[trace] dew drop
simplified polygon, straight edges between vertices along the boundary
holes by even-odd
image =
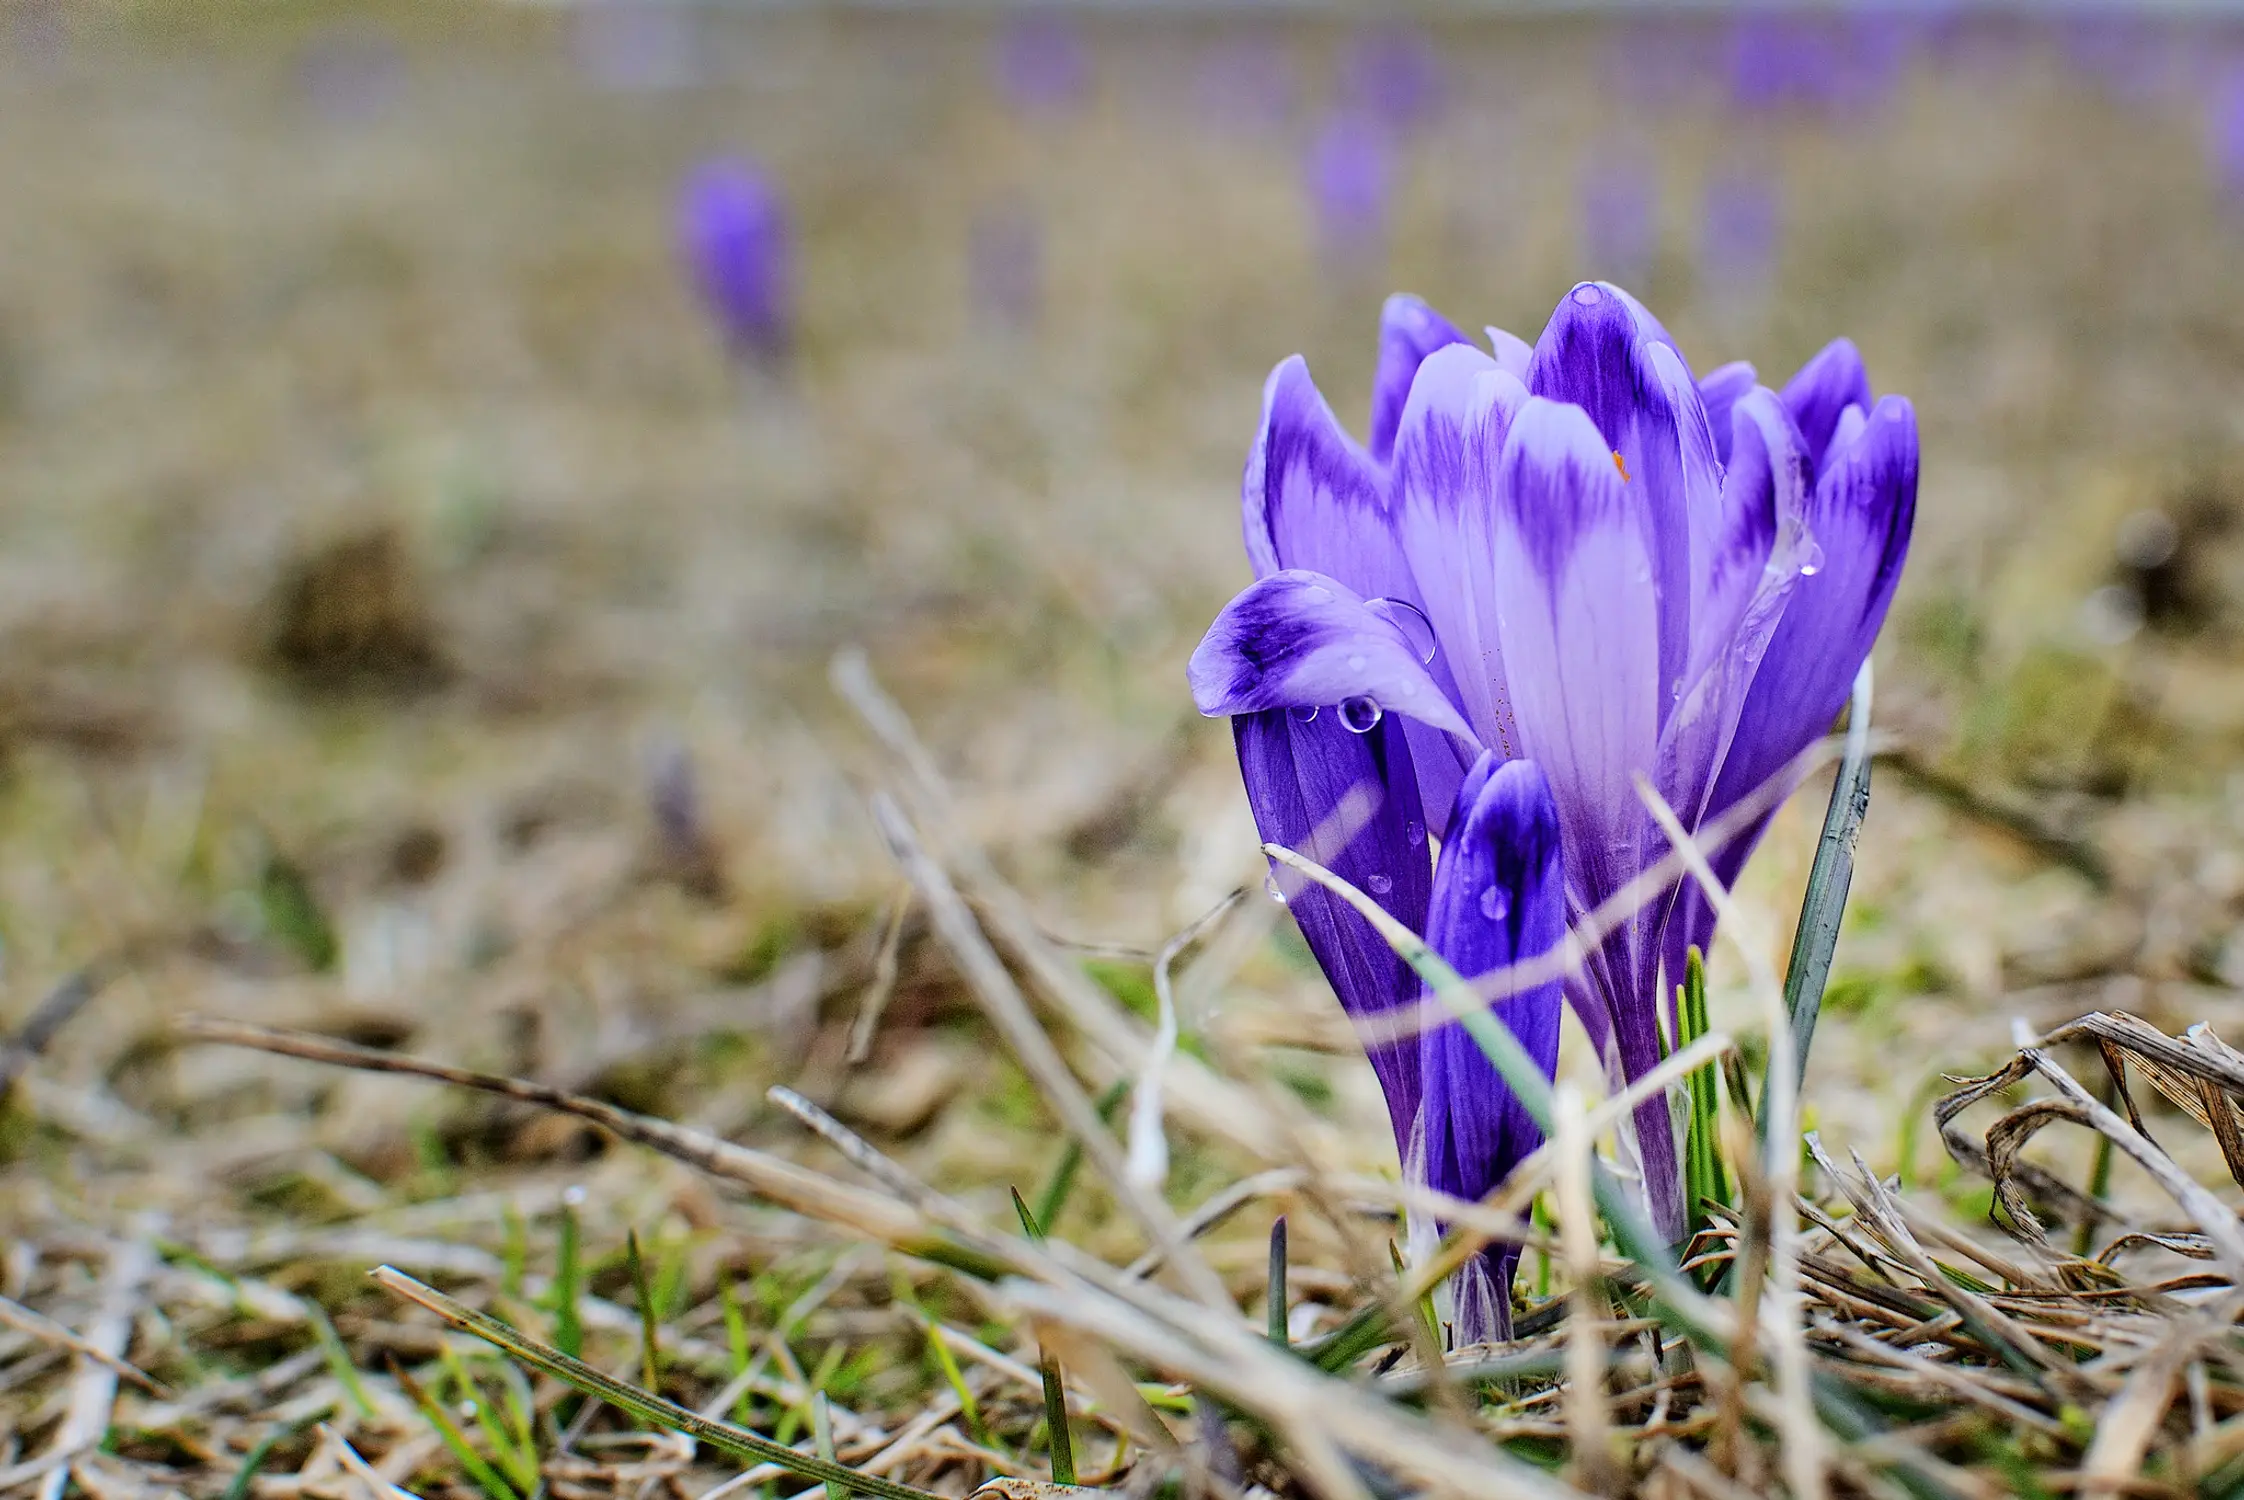
[[[1311,585],[1304,592],[1304,597],[1311,605],[1322,605],[1331,603],[1334,598],[1333,593],[1328,589],[1320,585]]]
[[[1573,290],[1572,297],[1576,303],[1585,307],[1597,305],[1603,298],[1602,290],[1594,284],[1586,283]]]
[[[1352,654],[1347,659],[1347,668],[1352,672],[1360,672],[1364,670],[1367,664],[1365,656],[1359,654]]]
[[[1491,921],[1502,921],[1508,915],[1510,904],[1509,893],[1500,885],[1490,885],[1481,892],[1478,904],[1484,917]]]
[[[1305,707],[1298,705],[1288,711],[1296,722],[1305,724],[1315,721],[1320,711],[1319,707],[1313,705]]]
[[[1799,559],[1799,574],[1804,577],[1812,577],[1821,571],[1825,561],[1825,554],[1819,543],[1812,538],[1808,538],[1803,542]]]
[[[1366,889],[1372,894],[1378,896],[1388,895],[1393,890],[1393,879],[1385,873],[1373,873],[1366,879]]]
[[[1264,891],[1271,900],[1281,905],[1287,904],[1287,899],[1276,878],[1274,872],[1265,875]]]
[[[1383,717],[1383,709],[1376,700],[1368,696],[1357,696],[1345,699],[1338,705],[1337,711],[1341,724],[1352,733],[1365,734],[1377,726]]]
[[[1671,700],[1680,700],[1683,693],[1684,684],[1681,676],[1672,680],[1670,690]]]
[[[1438,652],[1438,644],[1431,621],[1422,609],[1406,600],[1395,598],[1377,598],[1367,601],[1367,609],[1396,627],[1422,664],[1430,664]]]
[[[1405,823],[1404,834],[1407,843],[1414,848],[1423,845],[1426,837],[1426,827],[1421,821],[1412,820]]]
[[[561,1197],[564,1204],[571,1207],[578,1207],[585,1203],[587,1196],[586,1189],[581,1185],[573,1184],[564,1189]]]

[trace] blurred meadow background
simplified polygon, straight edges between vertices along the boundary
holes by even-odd
[[[0,1026],[15,1027],[75,974],[99,989],[36,1057],[17,1049],[0,1134],[1,1291],[82,1327],[120,1243],[153,1245],[137,1359],[175,1387],[172,1411],[144,1396],[77,1484],[100,1495],[294,1490],[278,1473],[313,1440],[265,1407],[178,1393],[320,1376],[325,1337],[427,1357],[356,1273],[377,1260],[494,1286],[580,1217],[590,1285],[628,1306],[622,1243],[636,1229],[689,1336],[724,1344],[711,1288],[734,1276],[775,1316],[835,1271],[833,1236],[717,1198],[695,1175],[571,1123],[435,1088],[181,1042],[184,1014],[288,1026],[533,1078],[831,1166],[764,1090],[784,1082],[993,1217],[1052,1170],[1060,1138],[1035,1089],[990,1039],[865,810],[890,766],[828,677],[855,650],[916,723],[971,839],[1118,1005],[1150,1023],[1154,953],[1238,886],[1252,909],[1180,983],[1186,1049],[1279,1081],[1323,1158],[1364,1174],[1396,1170],[1373,1078],[1263,878],[1225,726],[1193,714],[1182,662],[1243,580],[1236,490],[1269,367],[1296,351],[1360,433],[1381,298],[1396,289],[1532,339],[1568,284],[1601,275],[1636,290],[1702,370],[1743,357],[1773,384],[1839,333],[1920,413],[1924,475],[1913,559],[1876,662],[1883,757],[1807,1102],[1827,1138],[1980,1215],[1923,1116],[1940,1077],[1999,1062],[2015,1015],[2044,1025],[2099,1006],[2244,1030],[2244,25],[2133,11],[1636,11],[1498,17],[1098,10],[746,9],[661,4],[164,6],[13,3],[0,22]],[[681,192],[711,162],[768,186],[785,227],[784,329],[758,342],[716,317],[681,244]],[[782,1347],[842,1403],[889,1410],[943,1379],[911,1333],[892,1362],[867,1358],[910,1295],[874,1288]],[[0,1327],[0,1468],[37,1456],[69,1405],[68,1351]],[[1771,933],[1788,936],[1823,810],[1823,776],[1778,821],[1742,893]],[[1169,1196],[1188,1206],[1251,1167],[1233,1144],[1172,1120]],[[1134,1231],[1087,1179],[1068,1228],[1126,1257]],[[1715,1021],[1755,1033],[1739,970],[1717,955]],[[427,1435],[388,1478],[466,1486]],[[1209,1258],[1254,1280],[1267,1213]],[[1316,1327],[1315,1239],[1294,1286]]]

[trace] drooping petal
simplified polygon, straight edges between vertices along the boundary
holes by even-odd
[[[1802,432],[1819,477],[1828,464],[1830,446],[1842,412],[1851,405],[1869,409],[1872,398],[1868,374],[1856,345],[1845,337],[1834,340],[1802,366],[1784,388],[1782,397]]]
[[[1407,577],[1388,519],[1387,482],[1382,468],[1340,426],[1298,355],[1280,364],[1266,381],[1262,423],[1242,477],[1243,530],[1250,562],[1259,578],[1283,569],[1307,569],[1335,576],[1366,598],[1394,594]]]
[[[1210,716],[1253,713],[1276,708],[1320,709],[1331,705],[1344,722],[1355,721],[1360,729],[1392,712],[1470,739],[1471,731],[1426,670],[1416,644],[1392,615],[1375,611],[1343,583],[1324,574],[1287,569],[1256,581],[1224,607],[1188,663],[1188,676],[1199,711]]]
[[[1388,298],[1382,312],[1378,365],[1373,386],[1368,449],[1374,462],[1385,464],[1393,453],[1397,429],[1417,371],[1429,355],[1446,346],[1468,344],[1467,337],[1418,297],[1398,293]]]
[[[1660,614],[1659,662],[1662,682],[1678,683],[1688,661],[1692,599],[1689,574],[1691,516],[1712,503],[1720,480],[1712,432],[1688,367],[1641,308],[1617,288],[1601,283],[1582,283],[1561,300],[1537,346],[1528,384],[1533,394],[1584,408],[1629,485],[1640,491],[1639,507],[1652,523],[1651,583]]]
[[[1464,977],[1472,979],[1551,951],[1564,939],[1565,913],[1558,821],[1547,782],[1533,762],[1500,762],[1488,753],[1466,780],[1435,870],[1426,930],[1427,943]],[[1462,1026],[1454,1021],[1421,1033],[1421,1154],[1426,1185],[1461,1199],[1477,1202],[1494,1190],[1543,1139],[1528,1112]],[[1488,1286],[1467,1274],[1457,1283],[1458,1342],[1510,1337],[1509,1303],[1517,1246],[1491,1245],[1479,1257]],[[1556,1070],[1561,1004],[1560,985],[1555,978],[1493,1002],[1492,1010],[1549,1078]]]
[[[1407,744],[1398,720],[1388,720],[1364,735],[1352,734],[1327,713],[1306,722],[1285,708],[1234,717],[1234,736],[1248,797],[1261,837],[1306,855],[1350,881],[1413,931],[1423,930],[1432,878],[1426,830]],[[1414,974],[1367,921],[1338,898],[1279,865],[1271,873],[1313,954],[1347,1013],[1356,1020],[1416,1000],[1420,988]],[[1399,1151],[1405,1150],[1419,1107],[1420,1050],[1415,1038],[1366,1045],[1389,1107]]]
[[[1737,361],[1717,368],[1699,380],[1699,390],[1714,438],[1718,458],[1726,466],[1730,461],[1731,411],[1737,401],[1757,385],[1757,372],[1749,362]]]
[[[1580,408],[1532,397],[1513,421],[1500,462],[1494,509],[1494,561],[1499,643],[1520,738],[1519,753],[1544,766],[1566,832],[1570,882],[1591,903],[1618,888],[1640,867],[1642,815],[1632,777],[1655,769],[1661,683],[1658,608],[1651,589],[1654,549],[1651,521],[1620,478],[1600,436]]]
[[[1398,535],[1437,646],[1431,666],[1473,726],[1481,743],[1507,757],[1518,753],[1496,633],[1492,502],[1498,462],[1511,421],[1527,399],[1524,387],[1477,348],[1457,346],[1439,351],[1422,366],[1401,422],[1394,467]]]

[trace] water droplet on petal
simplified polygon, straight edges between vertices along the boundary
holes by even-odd
[[[1594,284],[1585,283],[1574,290],[1572,294],[1573,299],[1577,304],[1587,307],[1596,305],[1602,300],[1603,294],[1600,288]]]
[[[1811,577],[1819,573],[1825,563],[1825,554],[1819,543],[1812,538],[1804,539],[1799,555],[1799,574],[1804,577]]]
[[[1680,676],[1671,681],[1670,693],[1671,699],[1679,701],[1683,693],[1684,683]]]
[[[1394,626],[1402,635],[1422,664],[1430,664],[1439,649],[1431,619],[1415,604],[1399,598],[1376,598],[1366,602],[1368,609]]]
[[[1274,872],[1266,874],[1264,885],[1265,894],[1273,901],[1281,905],[1287,904],[1287,899],[1276,878]]]
[[[1365,656],[1359,654],[1352,654],[1347,659],[1347,668],[1352,672],[1360,672],[1364,670],[1367,664]]]
[[[1333,593],[1328,589],[1320,585],[1311,585],[1304,592],[1304,596],[1308,603],[1315,605],[1322,605],[1331,603],[1334,598]]]
[[[1498,885],[1491,885],[1481,892],[1478,904],[1484,917],[1491,921],[1501,921],[1509,914],[1510,896],[1506,889]]]
[[[1391,877],[1384,873],[1373,873],[1366,879],[1366,889],[1375,896],[1385,896],[1392,892],[1394,882]]]
[[[1338,705],[1337,712],[1343,727],[1355,734],[1367,734],[1380,723],[1383,716],[1383,709],[1376,700],[1368,696],[1357,696],[1345,699]]]
[[[1426,837],[1426,826],[1421,822],[1414,819],[1405,823],[1404,834],[1407,843],[1413,847],[1422,846]]]
[[[1312,722],[1317,718],[1320,711],[1319,707],[1313,705],[1309,706],[1296,706],[1288,710],[1295,721],[1304,724]]]

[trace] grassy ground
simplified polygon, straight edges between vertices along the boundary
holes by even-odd
[[[1300,190],[1300,153],[1351,40],[1340,28],[1092,23],[1085,97],[1027,116],[991,91],[992,25],[978,18],[660,15],[619,31],[547,9],[290,11],[216,6],[10,11],[0,152],[0,982],[16,1022],[77,973],[100,987],[17,1080],[0,1123],[0,1294],[104,1340],[166,1386],[98,1409],[70,1348],[29,1325],[0,1327],[0,1480],[124,1496],[341,1494],[344,1437],[416,1493],[697,1494],[737,1466],[535,1385],[530,1436],[508,1437],[509,1363],[438,1360],[438,1326],[362,1275],[392,1262],[642,1379],[640,1306],[659,1312],[663,1388],[795,1443],[824,1389],[840,1454],[947,1491],[1046,1466],[1029,1310],[947,1274],[550,1112],[183,1039],[185,1015],[286,1027],[533,1079],[842,1174],[857,1171],[765,1095],[784,1082],[1000,1230],[1011,1185],[1037,1200],[1062,1158],[1059,1106],[1009,1056],[867,814],[868,792],[910,779],[827,683],[835,652],[857,646],[918,727],[949,792],[913,807],[1095,1095],[1122,1072],[1153,1014],[1152,959],[1171,935],[1260,874],[1224,731],[1190,713],[1180,663],[1243,571],[1233,498],[1264,372],[1300,349],[1344,414],[1365,404],[1378,297],[1395,286],[1529,335],[1584,264],[1579,182],[1615,164],[1658,171],[1658,253],[1631,278],[1702,367],[1745,356],[1773,378],[1843,331],[1925,423],[1918,546],[1878,667],[1885,761],[1806,1102],[1823,1133],[1988,1242],[1986,1184],[1947,1163],[1925,1109],[1940,1080],[2004,1062],[2015,1015],[2040,1028],[2099,1007],[2236,1030],[2244,729],[2240,226],[2205,169],[2199,82],[2234,40],[2205,30],[2165,38],[2163,91],[2139,96],[2086,75],[2078,37],[1988,32],[1860,114],[1733,110],[1716,81],[1654,69],[1717,34],[1545,23],[1433,30],[1451,84],[1440,120],[1402,146],[1392,244],[1374,266],[1320,258]],[[1271,1207],[1291,1207],[1295,1337],[1331,1332],[1386,1274],[1381,1227],[1349,1208],[1394,1169],[1372,1080],[1279,912],[1256,897],[1178,972],[1189,1047],[1209,1071],[1173,1088],[1168,1203],[1185,1215],[1242,1180],[1261,1184],[1203,1257],[1250,1314],[1261,1300]],[[802,348],[783,375],[733,369],[673,263],[670,192],[688,164],[723,149],[753,149],[787,182],[802,229]],[[1777,184],[1784,233],[1767,276],[1728,286],[1699,263],[1699,203],[1714,177],[1741,170]],[[1043,314],[1025,325],[975,311],[965,253],[977,223],[1025,214],[1042,225]],[[1784,815],[1743,895],[1770,933],[1788,934],[1822,809],[1820,786]],[[1082,1474],[1126,1469],[1116,1382],[1189,1374],[1138,1349],[1127,1372],[1080,1348]],[[1091,1165],[1050,1228],[1117,1266],[1147,1238]],[[1210,106],[1245,57],[1292,71],[1272,119]],[[2222,1180],[2218,1146],[2144,1095],[2153,1131],[2202,1182]],[[1246,1438],[1245,1468],[1191,1483],[1319,1483],[1318,1471]],[[1711,1008],[1754,1051],[1759,1012],[1724,954]],[[491,1468],[465,1469],[411,1393],[417,1383],[473,1433]],[[2061,1430],[2018,1461],[2070,1472],[2087,1438]],[[2171,556],[2128,551],[2149,510],[2173,522]],[[1530,1401],[1510,1437],[1549,1444],[1566,1430]],[[1307,1158],[1350,1186],[1261,1178]],[[1096,980],[1067,999],[1038,961]],[[2077,1170],[2085,1139],[2035,1155]]]

